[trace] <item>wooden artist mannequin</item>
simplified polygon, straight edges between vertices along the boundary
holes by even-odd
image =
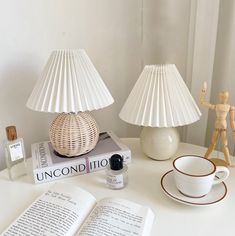
[[[235,139],[235,120],[234,122],[235,114],[235,107],[230,105],[227,103],[229,95],[229,93],[225,91],[219,93],[219,104],[215,104],[215,105],[210,103],[205,100],[207,85],[208,84],[204,83],[200,98],[200,104],[210,109],[215,110],[216,115],[215,128],[212,136],[211,143],[208,148],[206,153],[205,154],[205,158],[208,158],[211,153],[214,149],[220,137],[221,138],[222,150],[224,154],[225,160],[227,165],[231,166],[230,156],[228,147],[227,146],[228,142],[227,137],[227,122],[226,120],[228,113],[230,117],[230,124],[233,131],[233,139]]]

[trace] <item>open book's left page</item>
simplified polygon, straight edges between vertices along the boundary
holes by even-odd
[[[22,235],[39,236],[45,235],[48,236],[52,235],[57,236],[70,235],[74,235],[94,206],[96,202],[95,198],[89,193],[79,188],[66,184],[57,184],[38,198],[0,235],[7,236],[20,236]]]

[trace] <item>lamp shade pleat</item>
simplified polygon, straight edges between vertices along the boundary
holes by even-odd
[[[27,102],[27,106],[32,110],[48,112],[59,112],[57,113],[66,112],[66,113],[73,112],[96,110],[107,106],[113,103],[113,99],[111,95],[91,61],[84,50],[80,49],[81,50],[61,50],[53,51],[45,67],[41,77],[37,82]]]
[[[121,119],[129,123],[141,126],[160,127],[175,127],[189,124],[199,120],[201,113],[182,78],[175,65],[171,64],[164,65],[147,65],[144,69],[127,99],[119,115]]]

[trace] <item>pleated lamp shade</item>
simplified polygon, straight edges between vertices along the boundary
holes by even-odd
[[[60,155],[67,157],[72,157],[87,153],[93,149],[97,143],[99,135],[99,127],[95,120],[89,112],[90,111],[99,109],[107,106],[113,103],[114,100],[106,87],[99,74],[84,50],[80,49],[81,50],[63,50],[53,51],[45,67],[41,77],[37,82],[26,104],[30,109],[45,112],[59,113],[57,117],[52,122],[49,129],[49,135],[51,143],[55,151]]]
[[[67,113],[71,112],[90,111],[102,108],[112,104],[114,100],[106,87],[99,74],[84,50],[80,49],[81,50],[63,50],[53,51],[45,67],[41,77],[37,82],[26,104],[30,109],[38,111],[49,112],[55,112],[59,113],[63,112]]]
[[[166,64],[164,65],[146,65],[134,87],[126,101],[120,113],[120,118],[129,123],[141,126],[154,127],[175,127],[189,124],[199,120],[201,113],[176,67],[174,64]]]

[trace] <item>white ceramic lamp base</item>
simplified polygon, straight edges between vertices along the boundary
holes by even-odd
[[[142,131],[140,136],[140,140],[143,152],[149,157],[155,160],[166,160],[170,158],[174,155],[178,148],[179,142],[180,140],[178,132],[176,128],[168,128],[148,127],[144,127]]]

